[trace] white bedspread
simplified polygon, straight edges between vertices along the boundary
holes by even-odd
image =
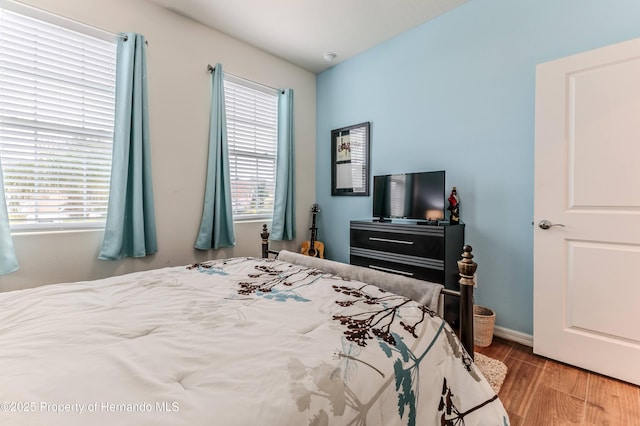
[[[239,258],[125,275],[97,281],[54,285],[0,294],[0,425],[9,425],[361,425],[438,425],[442,424],[507,425],[509,420],[503,406],[463,350],[448,326],[423,305],[356,281],[347,281],[311,268],[273,260]]]

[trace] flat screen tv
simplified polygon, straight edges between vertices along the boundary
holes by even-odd
[[[432,221],[445,219],[445,171],[431,171],[427,172],[398,174],[374,176],[373,185],[373,217],[381,220],[392,218],[399,218]]]

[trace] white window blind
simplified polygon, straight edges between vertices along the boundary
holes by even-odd
[[[28,228],[72,228],[104,225],[107,211],[111,165],[114,119],[116,46],[114,41],[108,41],[0,8],[0,159],[2,163],[10,223],[13,229]]]
[[[235,220],[266,218],[271,218],[273,211],[275,188],[278,112],[277,90],[265,88],[226,74],[224,84],[226,109],[233,213]]]

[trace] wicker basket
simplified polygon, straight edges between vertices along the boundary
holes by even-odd
[[[491,345],[492,341],[495,322],[495,313],[491,309],[477,305],[474,305],[474,317],[473,321],[474,325],[474,345],[482,347],[486,347]]]

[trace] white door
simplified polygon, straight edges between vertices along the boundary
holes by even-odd
[[[640,386],[640,38],[626,42],[542,64],[537,67],[536,90],[534,236],[534,353],[636,384]],[[539,227],[539,222],[544,220],[564,226]]]

